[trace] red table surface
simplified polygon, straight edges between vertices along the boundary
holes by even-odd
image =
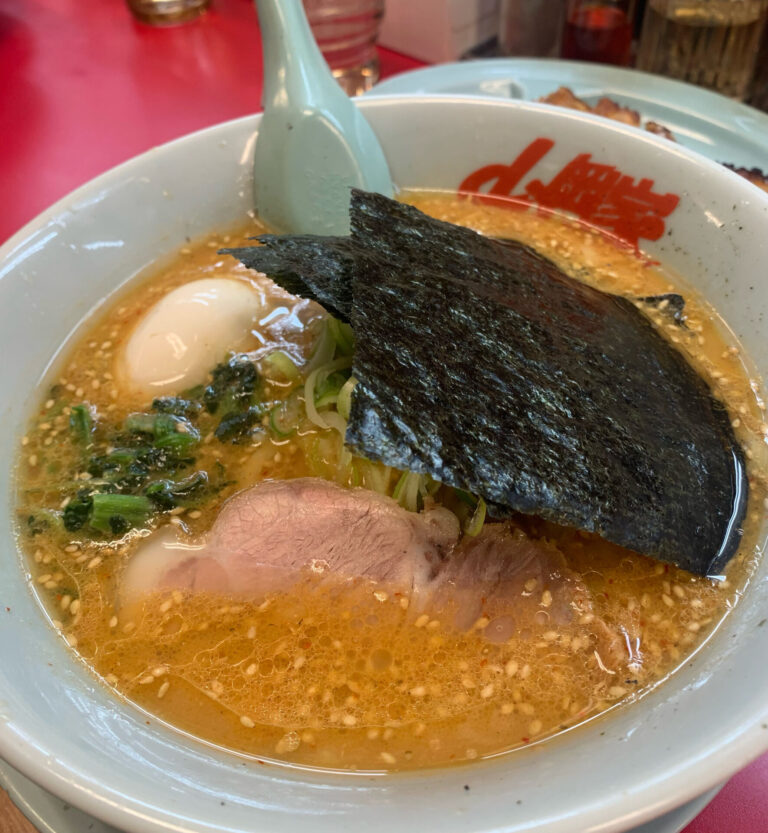
[[[213,124],[255,112],[260,108],[262,69],[258,27],[250,0],[215,0],[208,14],[191,24],[165,29],[148,27],[133,21],[122,0],[0,0],[0,242],[7,238],[38,213],[76,187],[117,164],[156,145]],[[687,827],[685,833],[768,833],[768,754],[735,776],[701,815]],[[421,62],[381,49],[383,77],[419,66]]]

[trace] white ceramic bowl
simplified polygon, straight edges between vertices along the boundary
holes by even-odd
[[[626,829],[665,812],[717,784],[768,747],[768,625],[768,563],[764,563],[737,608],[694,659],[643,700],[555,740],[472,765],[382,777],[312,773],[221,754],[161,726],[108,694],[70,654],[46,621],[30,591],[9,524],[12,495],[8,472],[27,413],[39,394],[35,386],[72,329],[113,290],[159,256],[174,251],[192,237],[242,221],[251,202],[250,162],[258,117],[217,126],[153,150],[89,183],[40,216],[0,249],[0,326],[2,411],[0,496],[6,508],[0,519],[0,755],[51,792],[126,831],[269,831],[273,833],[338,833],[339,829],[382,833],[546,830],[550,833],[607,833]],[[768,259],[768,197],[718,165],[641,131],[578,113],[518,102],[436,97],[403,99],[377,98],[360,103],[382,141],[398,185],[455,189],[468,173],[491,163],[508,164],[534,139],[547,136],[556,143],[516,189],[534,177],[546,183],[580,153],[638,180],[653,179],[653,191],[681,197],[659,241],[640,240],[646,250],[683,274],[709,298],[730,323],[763,374],[768,363],[768,287],[763,280]]]

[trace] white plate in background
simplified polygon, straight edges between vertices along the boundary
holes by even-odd
[[[406,72],[380,82],[366,95],[439,94],[463,94],[522,99],[535,101],[564,85],[593,107],[601,97],[609,97],[621,105],[638,111],[643,121],[651,120],[668,127],[680,144],[714,160],[748,168],[757,167],[768,173],[768,114],[702,88],[635,70],[582,62],[554,59],[499,58],[444,64]]]

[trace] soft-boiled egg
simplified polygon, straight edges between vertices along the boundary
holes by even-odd
[[[150,308],[135,328],[118,358],[118,374],[131,389],[151,397],[176,393],[205,381],[210,370],[225,358],[227,352],[251,349],[258,345],[253,330],[262,307],[258,292],[245,282],[232,279],[202,279],[185,284],[172,291]]]

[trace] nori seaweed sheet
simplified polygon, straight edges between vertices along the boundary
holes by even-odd
[[[414,208],[377,195],[354,191],[350,239],[330,238],[326,249],[321,238],[261,238],[265,247],[229,251],[295,293],[316,298],[349,319],[357,336],[353,372],[357,379],[345,441],[356,453],[395,467],[422,473],[485,498],[499,514],[513,510],[596,533],[613,542],[703,575],[718,573],[738,548],[748,492],[743,457],[725,409],[683,356],[630,300],[600,291],[567,276],[549,260],[522,244],[484,237],[468,229],[429,218]]]

